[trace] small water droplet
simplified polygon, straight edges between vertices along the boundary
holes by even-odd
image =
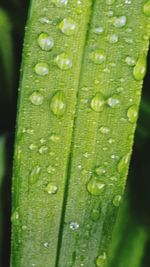
[[[136,63],[135,59],[129,56],[128,55],[125,59],[125,63],[126,61],[127,65],[132,66],[134,66]]]
[[[51,100],[50,106],[51,110],[53,113],[55,115],[59,117],[63,115],[65,113],[66,107],[66,102],[64,93],[61,91],[57,91],[54,95]]]
[[[45,146],[41,146],[39,149],[39,153],[42,154],[46,153],[48,149],[49,148]]]
[[[143,11],[145,15],[149,17],[150,15],[150,0],[148,0],[144,5],[143,7]]]
[[[45,248],[48,248],[50,244],[50,242],[46,242],[43,244]]]
[[[47,169],[47,172],[50,174],[55,172],[55,168],[51,165],[49,165]]]
[[[103,126],[101,126],[100,129],[99,129],[102,134],[108,134],[110,131],[111,130],[107,127]]]
[[[71,230],[77,230],[79,228],[79,224],[76,222],[70,222],[70,224],[69,225]]]
[[[57,142],[61,139],[60,138],[57,134],[53,133],[52,135],[51,133],[50,140],[53,142]]]
[[[89,181],[87,185],[87,189],[90,194],[95,196],[99,196],[104,189],[105,185],[105,183],[101,181],[97,178],[96,177],[92,177]]]
[[[111,138],[109,140],[108,138],[108,143],[111,144],[115,142],[115,140]]]
[[[122,198],[121,195],[116,195],[113,200],[113,204],[115,207],[119,207],[120,203]]]
[[[95,28],[94,27],[93,32],[98,35],[99,35],[103,33],[104,32],[104,28],[100,26],[99,26]]]
[[[54,41],[52,37],[51,37],[46,33],[41,33],[38,38],[38,43],[41,49],[45,51],[48,51],[52,49],[54,45]]]
[[[109,5],[113,5],[114,4],[116,0],[106,0],[106,4]]]
[[[36,74],[41,75],[39,76],[43,76],[48,75],[49,71],[49,65],[48,64],[44,62],[41,62],[36,64],[34,69]]]
[[[60,69],[64,70],[68,70],[68,69],[72,68],[72,61],[69,56],[65,53],[63,53],[59,54],[55,59],[55,62]]]
[[[41,94],[37,91],[34,92],[30,95],[29,100],[30,100],[32,104],[37,105],[37,106],[42,105],[42,104],[44,100],[44,98],[42,94]]]
[[[122,157],[118,164],[117,168],[119,173],[123,173],[126,169],[130,158],[130,154],[128,152],[128,154]]]
[[[30,144],[29,147],[30,150],[34,150],[38,147],[34,144]]]
[[[17,208],[12,214],[11,218],[11,222],[15,224],[17,224],[19,219],[19,211],[18,213]]]
[[[116,34],[112,34],[107,37],[109,42],[111,43],[111,44],[119,42],[118,41],[118,36]]]
[[[122,87],[118,87],[117,89],[116,87],[116,92],[119,93],[123,92],[124,90],[124,88]]]
[[[30,185],[34,184],[38,181],[40,176],[39,177],[41,170],[42,169],[38,166],[34,167],[32,171],[29,173],[29,177],[28,180]]]
[[[91,213],[91,218],[94,222],[95,221],[99,220],[100,215],[100,211],[97,209],[93,209]]]
[[[59,25],[59,30],[60,28],[61,32],[68,36],[74,35],[76,30],[77,26],[74,20],[70,18],[64,18]]]
[[[103,111],[104,106],[105,102],[105,100],[103,94],[99,92],[98,91],[92,99],[91,101],[91,105],[90,103],[92,109],[97,112],[99,112]]]
[[[125,26],[127,21],[126,16],[122,16],[118,17],[114,17],[113,24],[116,28],[121,28]]]
[[[67,5],[68,4],[68,0],[52,0],[51,2],[56,6],[58,7],[62,7]]]
[[[130,107],[129,108],[127,112],[127,115],[129,122],[134,123],[136,122],[138,114],[138,109],[137,105],[133,105]]]
[[[99,255],[96,260],[96,263],[97,267],[103,267],[106,262],[107,257],[105,252],[102,253],[104,254]]]
[[[133,70],[133,74],[135,79],[139,81],[142,80],[143,80],[144,77],[146,73],[146,56],[145,54],[141,54],[139,57],[137,62]]]
[[[48,194],[56,194],[58,190],[57,184],[56,186],[55,184],[51,182],[47,184],[49,185],[46,186],[46,190]]]
[[[117,107],[120,103],[120,101],[117,97],[119,96],[116,95],[114,95],[112,96],[107,99],[107,103],[109,107],[113,108]]]
[[[95,173],[99,176],[103,175],[107,172],[106,171],[102,166],[98,166],[97,168],[96,166]]]
[[[106,59],[106,57],[103,50],[94,50],[96,51],[92,51],[89,56],[90,59],[93,63],[98,64],[102,64]]]

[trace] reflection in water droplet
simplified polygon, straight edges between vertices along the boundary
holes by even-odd
[[[91,107],[94,111],[99,112],[101,112],[102,111],[104,107],[105,101],[104,97],[102,93],[98,92],[98,94],[97,92],[93,98],[92,97],[91,103]]]
[[[99,35],[103,33],[104,32],[104,28],[100,26],[95,28],[94,27],[93,32],[98,35]]]
[[[119,42],[118,41],[118,36],[116,34],[112,34],[108,36],[108,40],[111,44]]]
[[[125,26],[127,21],[126,16],[122,16],[118,17],[114,17],[113,25],[117,28],[121,28]]]
[[[117,107],[120,103],[120,101],[117,97],[119,96],[116,95],[112,95],[114,96],[109,97],[107,101],[107,103],[109,107],[113,108]]]
[[[104,51],[100,50],[94,50],[96,51],[92,51],[89,56],[90,59],[93,63],[98,64],[102,64],[106,59],[106,55],[105,57]]]
[[[144,5],[143,7],[143,11],[145,15],[149,17],[150,15],[150,0],[148,0]]]
[[[77,26],[74,20],[70,18],[64,18],[59,25],[59,30],[60,28],[61,32],[68,36],[70,36],[74,34],[75,34],[76,28]]]
[[[67,70],[71,68],[72,68],[72,61],[69,56],[65,53],[63,53],[59,55],[55,58],[55,62],[59,68],[63,70]]]
[[[134,123],[136,122],[138,114],[138,109],[137,105],[133,105],[130,107],[129,108],[127,112],[127,115],[129,122]]]
[[[104,190],[105,185],[106,184],[98,179],[99,178],[94,177],[90,179],[87,185],[87,189],[90,194],[96,196],[100,195],[103,190]]]
[[[122,198],[121,195],[116,195],[113,200],[113,204],[115,207],[119,207],[120,203]]]
[[[54,95],[51,100],[50,106],[51,110],[53,113],[55,115],[59,117],[63,115],[65,113],[66,107],[66,101],[64,93],[61,91],[57,91]]]
[[[38,106],[42,104],[44,99],[43,95],[42,95],[37,91],[34,92],[30,95],[29,99],[31,102],[33,104]]]
[[[69,224],[71,230],[77,230],[79,228],[79,224],[76,222],[70,222],[70,226]]]
[[[133,70],[133,74],[135,79],[139,81],[142,80],[143,80],[144,77],[146,73],[146,56],[145,54],[141,54],[139,57],[137,62]]]
[[[49,65],[48,64],[44,62],[41,62],[36,64],[34,69],[36,74],[41,75],[39,76],[44,76],[48,74],[49,72]]]
[[[136,63],[135,59],[129,56],[128,55],[125,59],[125,63],[126,61],[127,65],[132,66],[134,66]]]
[[[46,33],[41,33],[38,38],[38,43],[41,49],[47,51],[48,51],[52,49],[54,45],[54,41],[52,37],[51,37]]]
[[[98,256],[96,260],[96,263],[97,267],[103,267],[106,262],[107,257],[105,251],[104,253]]]
[[[58,187],[53,183],[51,182],[46,186],[46,190],[48,194],[56,194],[58,190]]]

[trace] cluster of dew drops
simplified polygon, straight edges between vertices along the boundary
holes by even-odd
[[[97,92],[91,100],[90,105],[91,109],[96,112],[102,112],[105,105],[107,105],[112,108],[119,106],[120,102],[115,95],[106,99],[102,93]],[[137,81],[142,81],[145,75],[146,69],[146,53],[141,53],[137,61],[130,57],[126,57],[125,62],[133,68],[133,78]],[[59,117],[64,115],[66,108],[66,101],[65,96],[63,91],[59,90],[53,95],[51,100],[50,107],[51,110],[54,115]],[[69,37],[75,34],[77,30],[77,24],[72,18],[68,17],[63,19],[59,24],[58,27],[61,33]],[[51,52],[55,45],[55,40],[50,35],[43,31],[38,37],[38,44],[41,49],[46,52]],[[69,70],[73,67],[73,63],[71,57],[66,53],[64,52],[56,56],[54,60],[56,65],[60,70],[65,71]],[[89,180],[87,185],[87,189],[90,194],[97,196],[101,194],[105,187],[105,183],[101,182],[96,175]],[[104,52],[100,50],[94,50],[89,55],[89,60],[95,64],[103,64],[106,59]],[[45,76],[49,74],[49,67],[48,63],[44,62],[40,62],[35,65],[34,69],[35,73],[39,76]],[[32,104],[38,106],[42,105],[44,101],[44,97],[39,91],[35,91],[30,95],[29,99]],[[127,113],[127,118],[130,123],[135,123],[137,119],[137,105],[133,105],[128,108]],[[29,183],[34,184],[38,179],[41,169],[38,165],[30,172]],[[125,26],[127,22],[126,16],[122,16],[118,17],[114,17],[113,22],[114,27],[121,28]],[[120,161],[118,165],[118,172],[121,173],[123,172],[127,165],[129,160],[129,154],[126,154]],[[48,194],[56,194],[58,191],[58,186],[51,182],[47,185],[46,190]],[[51,0],[52,4],[59,8],[67,6],[69,0]],[[150,15],[150,0],[145,2],[143,8],[143,12],[148,18]],[[102,266],[106,260],[106,254],[104,253],[98,257],[96,263],[98,267]],[[112,34],[108,37],[111,44],[118,42],[118,37],[116,34]],[[120,203],[121,197],[120,195],[116,195],[113,201],[114,206],[118,207]],[[94,33],[100,35],[104,32],[104,27],[97,27],[93,29]],[[70,222],[70,230],[76,230],[79,228],[79,224],[76,222]],[[19,215],[18,211],[15,211],[12,216],[12,220],[19,220]],[[101,175],[105,170],[99,166],[95,171],[96,174]],[[115,0],[106,0],[106,4],[111,5],[115,4]],[[50,165],[47,170],[49,174],[56,170]],[[109,129],[105,127],[101,127],[101,132],[106,133]],[[131,4],[131,0],[125,0],[125,4]],[[93,213],[93,218],[97,218],[97,213]],[[51,136],[56,142],[57,136]],[[40,153],[42,154],[44,151],[44,146],[43,146]],[[108,16],[113,16],[110,11]]]

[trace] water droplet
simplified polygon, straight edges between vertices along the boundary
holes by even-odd
[[[34,144],[30,144],[29,147],[30,150],[34,150],[38,147]]]
[[[143,7],[143,11],[145,15],[149,17],[150,15],[150,0],[148,0],[144,5]]]
[[[90,59],[93,63],[98,64],[102,64],[106,59],[106,55],[105,57],[104,51],[100,50],[95,50],[97,51],[92,51],[89,56]]]
[[[95,28],[94,27],[93,32],[98,35],[99,35],[103,33],[104,32],[104,28],[100,26],[99,26]]]
[[[143,80],[144,77],[146,73],[146,56],[145,54],[141,54],[139,57],[139,58],[133,70],[133,74],[135,79],[139,81],[142,80]]]
[[[48,248],[50,244],[50,242],[46,242],[43,244],[45,248]]]
[[[46,153],[48,149],[49,148],[45,146],[41,146],[39,149],[39,153],[42,154]]]
[[[51,110],[53,113],[55,115],[59,117],[63,115],[65,113],[66,107],[66,102],[64,93],[61,91],[57,91],[54,95],[51,100],[50,106]]]
[[[108,106],[112,108],[114,108],[120,104],[120,101],[117,97],[117,95],[112,95],[114,96],[109,97],[107,101]]]
[[[122,16],[118,17],[114,17],[113,25],[117,28],[121,28],[125,26],[127,21],[126,16]]]
[[[103,111],[104,106],[105,102],[105,100],[103,94],[99,92],[98,91],[92,99],[91,101],[91,105],[90,103],[92,109],[97,112],[99,112]]]
[[[134,123],[136,122],[138,114],[138,109],[137,105],[133,105],[128,109],[127,114],[127,115],[129,122]]]
[[[116,0],[106,0],[106,4],[109,5],[113,5],[114,4]]]
[[[52,142],[57,142],[61,139],[60,138],[59,136],[55,134],[51,134],[50,139]]]
[[[110,131],[111,130],[107,127],[103,126],[100,127],[100,132],[103,134],[108,134]]]
[[[126,169],[130,158],[130,154],[128,152],[128,154],[122,157],[118,164],[117,168],[119,173],[123,173]]]
[[[59,68],[63,70],[67,70],[71,68],[72,68],[72,61],[66,53],[62,53],[55,58],[55,62]]]
[[[70,224],[69,225],[71,230],[77,230],[79,228],[79,224],[76,222],[70,222]]]
[[[15,224],[17,224],[19,219],[19,211],[18,213],[17,208],[12,214],[11,218],[11,222]]]
[[[108,40],[111,44],[119,42],[118,41],[118,36],[116,34],[112,34],[108,36]]]
[[[97,267],[103,267],[106,262],[107,257],[105,251],[104,253],[98,256],[96,260],[96,263]]]
[[[99,176],[104,175],[106,172],[106,170],[101,166],[97,167],[96,166],[95,173]]]
[[[124,88],[122,87],[118,87],[117,89],[116,87],[116,92],[119,93],[123,92],[124,90]]]
[[[120,203],[122,198],[121,195],[116,195],[113,200],[113,204],[115,207],[119,207]]]
[[[41,145],[42,144],[46,143],[46,139],[42,138],[40,140]]]
[[[95,196],[99,196],[104,189],[105,185],[106,184],[98,179],[99,178],[94,177],[90,179],[87,185],[87,189],[89,193]]]
[[[53,183],[52,182],[48,183],[48,185],[46,186],[46,190],[48,194],[56,194],[58,190],[58,187]]]
[[[62,7],[67,5],[68,4],[68,0],[52,0],[51,2],[56,6],[58,7]]]
[[[126,61],[127,65],[132,66],[134,66],[136,63],[135,59],[129,56],[128,55],[125,59],[125,63]]]
[[[38,38],[38,43],[42,50],[48,51],[52,49],[54,45],[54,41],[52,37],[51,37],[46,33],[41,33]]]
[[[111,144],[115,142],[114,139],[110,138],[108,141],[109,144]]]
[[[99,219],[100,215],[100,211],[96,209],[93,209],[91,213],[91,218],[93,221],[97,221]]]
[[[48,75],[49,71],[49,65],[48,64],[44,62],[41,62],[36,64],[34,69],[36,74],[41,75],[39,76],[43,76]]]
[[[61,32],[68,36],[74,35],[76,30],[77,26],[74,20],[70,18],[64,18],[59,25],[59,30],[60,28]]]
[[[34,167],[32,171],[30,172],[28,180],[30,185],[34,184],[39,180],[39,176],[41,171],[41,168],[39,166],[35,166],[37,167]]]
[[[30,100],[32,104],[37,105],[37,106],[42,105],[42,104],[44,100],[43,94],[42,96],[38,91],[36,91],[34,92],[30,95],[29,100]]]
[[[55,168],[51,165],[49,165],[47,169],[47,172],[50,174],[55,172]]]

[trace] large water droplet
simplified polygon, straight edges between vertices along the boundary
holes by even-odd
[[[51,100],[50,106],[51,110],[53,113],[55,115],[59,117],[63,115],[66,109],[66,101],[64,93],[61,91],[57,91],[54,95]]]
[[[145,15],[149,17],[150,15],[150,0],[148,0],[144,5],[143,7],[143,11]]]
[[[113,200],[113,204],[115,207],[119,207],[120,203],[122,198],[121,195],[116,195]]]
[[[40,176],[39,177],[41,170],[42,169],[38,166],[36,166],[36,168],[35,166],[31,172],[30,172],[28,180],[30,185],[31,185],[37,182],[38,181]]]
[[[127,114],[128,119],[131,123],[135,123],[137,119],[138,113],[138,109],[137,105],[133,105],[128,109]]]
[[[105,102],[105,100],[103,94],[99,92],[98,91],[92,99],[91,101],[91,105],[90,103],[92,109],[97,112],[99,112],[103,111],[104,106]]]
[[[109,107],[113,108],[117,107],[120,103],[120,101],[117,97],[119,96],[116,95],[112,95],[114,96],[109,97],[107,101],[107,103]]]
[[[46,190],[48,194],[56,194],[58,190],[58,186],[51,182],[47,184],[49,185],[46,186]]]
[[[55,58],[55,62],[59,68],[63,70],[67,70],[71,68],[72,68],[72,61],[69,56],[65,53],[62,53]]]
[[[117,28],[121,28],[125,26],[127,21],[126,16],[122,16],[118,17],[114,17],[113,25]]]
[[[142,80],[143,80],[144,77],[146,73],[146,56],[145,54],[141,54],[139,57],[139,58],[133,70],[133,74],[135,79],[139,81]]]
[[[98,64],[102,64],[106,59],[106,57],[103,50],[94,50],[96,51],[92,51],[89,56],[90,59],[93,63]]]
[[[119,173],[123,173],[126,169],[129,161],[130,156],[129,152],[128,154],[122,157],[118,164],[117,168]]]
[[[87,189],[89,193],[95,196],[96,196],[100,195],[103,190],[104,190],[105,184],[105,183],[101,181],[97,178],[96,177],[92,177],[89,181],[87,185]]]
[[[60,24],[59,23],[59,28],[61,31],[63,33],[68,36],[70,36],[74,34],[76,30],[77,25],[76,24],[74,20],[70,18],[64,18]]]
[[[42,104],[44,99],[43,95],[42,95],[37,91],[34,92],[30,95],[29,99],[31,102],[33,104],[38,106]]]
[[[106,262],[107,257],[105,251],[104,253],[98,256],[96,260],[96,263],[97,267],[103,267]]]
[[[77,230],[79,228],[79,224],[76,222],[70,222],[70,224],[69,225],[71,230]]]
[[[52,49],[54,45],[54,41],[52,37],[51,37],[46,33],[41,33],[38,38],[38,43],[42,50],[48,51]]]
[[[52,0],[51,2],[56,6],[58,7],[62,7],[67,5],[68,4],[68,0]]]
[[[41,75],[39,76],[44,76],[48,74],[49,72],[49,65],[48,64],[44,62],[41,62],[36,64],[34,69],[36,74]]]

